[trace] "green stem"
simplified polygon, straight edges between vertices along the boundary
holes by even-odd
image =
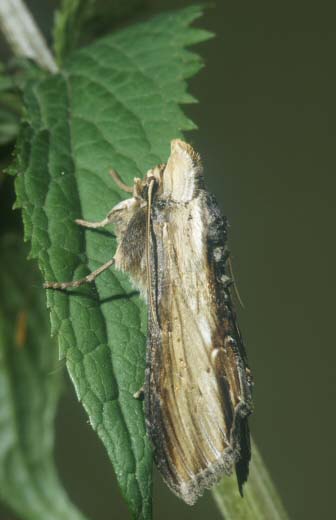
[[[43,36],[35,22],[31,14],[25,5],[22,0],[0,0],[0,28],[13,52],[17,56],[24,56],[32,59],[37,62],[40,66],[47,69],[52,72],[57,72],[57,66],[53,57],[47,46]]]
[[[252,440],[252,459],[250,469],[250,473],[248,481],[244,487],[244,498],[240,497],[237,484],[235,477],[230,478],[224,477],[220,483],[213,490],[214,498],[225,520],[289,520],[288,515],[277,492],[255,443]]]

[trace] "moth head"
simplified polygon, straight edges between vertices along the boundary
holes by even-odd
[[[147,202],[148,198],[148,192],[150,184],[154,181],[154,189],[153,193],[156,195],[161,195],[162,191],[162,185],[163,173],[165,169],[166,165],[164,164],[160,164],[147,171],[147,173],[144,179],[134,179],[133,196]]]
[[[146,178],[147,184],[149,184],[151,180],[155,180],[155,181],[159,187],[162,184],[163,174],[166,167],[166,164],[160,164],[147,171]]]
[[[178,139],[171,140],[171,152],[167,164],[163,173],[162,186],[163,196],[181,202],[187,202],[193,199],[195,195],[195,191],[201,187],[203,183],[203,169],[200,157],[190,145],[183,141]]]

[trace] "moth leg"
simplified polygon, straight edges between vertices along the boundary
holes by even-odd
[[[138,391],[133,394],[133,396],[135,399],[142,400],[144,399],[144,386],[142,386]]]
[[[83,227],[92,229],[103,228],[110,223],[111,223],[115,214],[113,210],[113,208],[102,221],[92,222],[81,219],[75,219],[75,223]]]
[[[131,187],[125,184],[121,179],[119,175],[115,170],[111,169],[109,172],[110,175],[119,188],[128,193],[133,193],[133,187]]]
[[[114,263],[114,259],[111,259],[96,270],[91,273],[85,277],[81,279],[75,281],[69,282],[45,282],[43,285],[44,288],[51,289],[64,289],[72,287],[76,288],[84,284],[92,282],[103,272],[110,268]]]
[[[102,228],[109,224],[111,220],[111,218],[108,214],[106,218],[105,218],[101,221],[96,222],[92,222],[80,219],[76,219],[75,222],[76,223],[81,226],[84,227],[93,229]]]
[[[93,229],[102,228],[109,224],[112,219],[112,211],[102,221],[94,222],[87,221],[82,219],[76,219],[75,222],[79,225],[84,227]],[[111,169],[109,173],[112,178],[119,188],[128,193],[133,193],[134,188],[126,185],[121,179],[119,175],[115,170]]]

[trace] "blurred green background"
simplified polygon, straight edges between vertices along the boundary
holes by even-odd
[[[187,136],[204,158],[208,188],[214,192],[231,225],[230,238],[235,274],[245,307],[238,312],[255,380],[255,413],[251,421],[252,431],[291,518],[297,520],[333,518],[331,500],[334,484],[335,393],[334,372],[336,357],[334,325],[335,213],[335,101],[336,83],[335,62],[336,40],[333,2],[218,2],[205,15],[201,25],[216,33],[216,38],[199,47],[207,67],[191,82],[191,91],[200,103],[184,108],[200,129]],[[76,401],[71,384],[67,381],[57,417],[57,461],[63,481],[71,497],[92,520],[128,518],[127,510],[119,495],[112,468],[81,407]],[[167,490],[158,476],[155,485],[154,519],[220,519],[209,492],[192,508],[186,506]],[[56,2],[44,0],[27,1],[47,36]],[[7,179],[1,194],[0,210],[1,228],[5,227],[6,208],[11,204],[11,180]],[[168,8],[184,6],[194,2],[161,0],[150,3],[146,15]],[[10,512],[0,510],[0,520],[15,519]]]

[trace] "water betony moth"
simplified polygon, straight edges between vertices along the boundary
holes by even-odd
[[[100,228],[110,224],[114,225],[118,246],[114,257],[85,278],[73,282],[45,283],[45,288],[64,289],[92,281],[102,272],[112,266],[128,273],[135,285],[146,299],[148,306],[148,332],[146,374],[144,388],[145,413],[147,430],[153,446],[156,464],[168,486],[188,504],[193,504],[205,488],[209,488],[225,473],[229,475],[235,470],[240,491],[247,478],[250,458],[250,442],[247,418],[252,411],[252,380],[230,293],[231,279],[228,274],[227,221],[221,214],[214,197],[205,188],[201,159],[188,143],[176,139],[171,142],[171,153],[167,163],[152,168],[143,179],[135,179],[133,188],[126,187],[115,172],[111,174],[120,187],[132,193],[132,197],[117,204],[101,222],[76,221],[80,225],[90,228]]]

